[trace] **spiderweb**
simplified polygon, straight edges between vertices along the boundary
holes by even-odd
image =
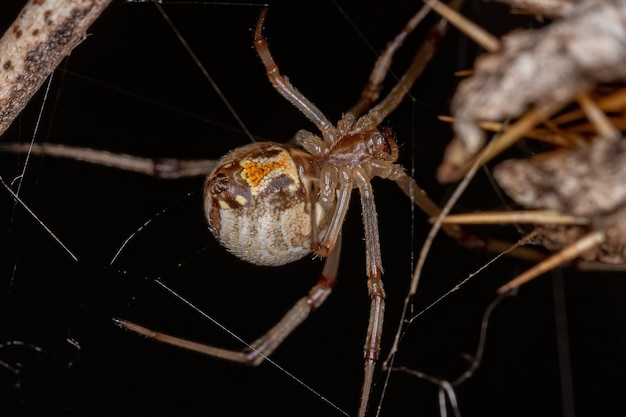
[[[47,410],[79,415],[144,415],[160,413],[227,415],[354,415],[362,385],[362,351],[369,305],[364,276],[364,249],[358,201],[353,201],[344,229],[344,248],[338,284],[330,298],[271,357],[272,362],[254,368],[217,360],[149,341],[115,327],[111,319],[119,316],[162,331],[220,346],[239,347],[232,333],[250,342],[265,331],[316,281],[322,262],[307,259],[279,268],[252,267],[228,255],[209,234],[201,210],[202,178],[164,181],[72,161],[0,154],[1,257],[0,376],[7,411]],[[261,140],[285,141],[309,123],[271,88],[250,43],[258,9],[256,4],[169,2],[162,6],[222,93],[216,93],[153,4],[114,2],[95,24],[83,44],[72,53],[2,139],[47,141],[151,157],[215,158],[251,140],[224,104],[226,98],[248,131]],[[520,294],[493,305],[496,287],[526,267],[525,262],[505,257],[451,291],[497,255],[465,250],[441,235],[435,241],[393,365],[413,372],[378,372],[369,413],[380,404],[380,415],[439,415],[442,381],[452,383],[470,368],[473,376],[451,388],[459,405],[446,411],[463,415],[564,414],[562,392],[575,393],[577,411],[583,415],[601,402],[609,410],[621,405],[624,342],[615,279],[587,274],[566,281],[567,323],[555,324],[555,280],[539,279]],[[388,1],[365,8],[360,1],[273,3],[266,26],[270,47],[283,73],[333,121],[354,103],[378,52],[418,6]],[[388,119],[401,145],[402,163],[436,201],[444,202],[451,191],[434,182],[434,174],[451,129],[435,117],[446,112],[456,81],[453,71],[470,67],[476,48],[454,32],[403,105]],[[395,186],[376,180],[374,184],[379,215],[387,306],[381,361],[392,343],[418,252],[430,225]],[[464,208],[492,208],[504,204],[482,172],[458,203]],[[505,7],[470,3],[469,11],[480,24],[497,22],[494,33],[504,33]],[[392,70],[400,75],[424,32],[420,30],[397,55]],[[2,4],[0,14],[6,28],[18,7]],[[562,389],[563,369],[574,370],[575,387]],[[565,351],[570,354],[572,367],[558,367]],[[470,367],[478,351],[481,361],[475,370]]]

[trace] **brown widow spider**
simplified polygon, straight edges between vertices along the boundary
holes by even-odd
[[[241,259],[260,265],[280,265],[297,260],[311,253],[326,258],[321,275],[315,286],[290,309],[276,325],[241,352],[202,344],[154,331],[122,319],[114,319],[119,326],[156,340],[227,360],[257,365],[273,352],[292,331],[329,296],[337,277],[341,243],[341,231],[352,190],[359,189],[365,235],[367,284],[371,302],[369,321],[364,350],[364,377],[358,416],[365,416],[380,347],[385,299],[381,276],[382,270],[376,207],[370,181],[375,177],[390,179],[430,217],[438,216],[439,209],[397,162],[398,148],[390,129],[378,127],[401,102],[432,56],[447,27],[444,19],[434,26],[407,70],[387,96],[377,103],[382,84],[394,53],[430,9],[424,6],[405,26],[381,54],[359,99],[344,115],[335,126],[279,72],[262,31],[267,9],[262,9],[255,29],[254,44],[273,86],[318,128],[322,137],[300,130],[295,137],[296,146],[271,142],[253,143],[232,151],[216,164],[204,161],[152,161],[89,150],[50,145],[33,146],[31,152],[68,157],[142,172],[161,177],[177,177],[210,173],[205,184],[205,213],[211,230],[222,245]],[[458,226],[452,225],[444,227],[451,236],[459,237]]]

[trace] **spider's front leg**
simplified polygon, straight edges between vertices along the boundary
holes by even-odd
[[[355,183],[359,190],[365,234],[366,250],[366,267],[368,278],[368,290],[371,300],[370,313],[364,351],[365,362],[364,369],[364,380],[362,391],[361,403],[359,409],[359,417],[364,417],[366,412],[373,378],[373,374],[380,350],[380,344],[382,332],[385,301],[385,294],[381,278],[382,272],[379,236],[377,220],[377,213],[371,184],[365,171],[359,167],[355,167],[352,172]]]
[[[367,410],[375,366],[379,355],[384,313],[385,297],[382,281],[382,266],[376,208],[370,178],[365,169],[360,166],[347,167],[343,166],[326,166],[321,173],[321,189],[319,194],[320,204],[328,212],[332,212],[327,233],[319,244],[313,241],[313,250],[322,257],[329,253],[331,257],[338,260],[338,253],[341,237],[340,230],[345,218],[349,200],[353,187],[358,188],[360,196],[365,234],[366,250],[366,268],[368,279],[368,290],[371,300],[370,313],[364,351],[364,379],[358,417],[364,417]]]

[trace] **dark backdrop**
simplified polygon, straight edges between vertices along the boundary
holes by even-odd
[[[30,157],[19,195],[40,219],[41,224],[26,213],[5,190],[0,190],[1,232],[0,403],[15,415],[35,411],[73,415],[137,415],[162,414],[231,416],[248,415],[342,415],[319,396],[353,416],[357,410],[362,378],[362,350],[369,307],[364,270],[363,235],[357,198],[352,203],[344,229],[344,254],[337,287],[327,302],[276,351],[270,362],[254,368],[221,361],[144,339],[115,327],[112,317],[122,317],[173,334],[216,345],[238,347],[236,340],[154,281],[158,280],[247,342],[257,338],[315,283],[322,264],[309,258],[281,268],[252,267],[237,260],[218,245],[206,227],[201,208],[202,178],[164,181],[65,160]],[[37,125],[36,140],[156,157],[215,158],[250,141],[152,4],[115,2],[96,22],[89,35],[54,74],[40,124],[36,122],[45,96],[39,93],[2,139],[6,141],[29,141]],[[475,375],[456,389],[461,415],[565,415],[561,392],[573,397],[578,416],[624,410],[624,285],[620,274],[578,273],[565,267],[554,277],[542,277],[496,307],[489,323],[483,360]],[[366,6],[358,1],[274,2],[265,25],[270,47],[283,73],[334,122],[355,100],[379,51],[419,6],[419,2],[385,1]],[[252,47],[252,32],[258,12],[258,6],[171,1],[163,7],[245,125],[260,140],[286,141],[299,129],[313,127],[272,89]],[[419,316],[407,329],[396,364],[452,381],[469,366],[465,355],[477,352],[481,319],[499,286],[529,265],[506,256]],[[452,130],[436,116],[447,113],[457,81],[454,71],[470,68],[478,48],[452,30],[430,66],[389,121],[401,146],[401,162],[436,201],[443,203],[453,189],[436,183],[434,174]],[[387,305],[382,358],[389,352],[417,254],[428,231],[428,221],[392,183],[373,180],[379,213]],[[461,248],[445,236],[436,239],[411,313],[421,312],[495,255]],[[402,373],[391,373],[380,415],[437,415],[437,387]],[[530,16],[512,16],[498,3],[471,1],[463,12],[499,36],[513,27],[538,25]],[[477,177],[456,210],[501,208],[504,204],[483,172]],[[0,155],[2,181],[16,185],[25,156]],[[398,54],[392,69],[399,76],[425,33],[421,28]],[[478,233],[515,240],[520,234],[513,228],[477,228]],[[0,5],[3,28],[13,19],[23,1]],[[387,375],[378,370],[371,409],[375,407]],[[77,257],[77,262],[43,229],[41,222]],[[129,235],[134,234],[112,266],[110,260]],[[572,363],[560,374],[559,362],[570,354]],[[560,325],[555,325],[555,307],[566,311]]]

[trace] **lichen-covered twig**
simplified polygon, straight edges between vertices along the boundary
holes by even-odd
[[[112,0],[29,0],[15,21],[0,40],[0,134],[1,136],[50,74],[58,65],[85,37],[87,29]]]

